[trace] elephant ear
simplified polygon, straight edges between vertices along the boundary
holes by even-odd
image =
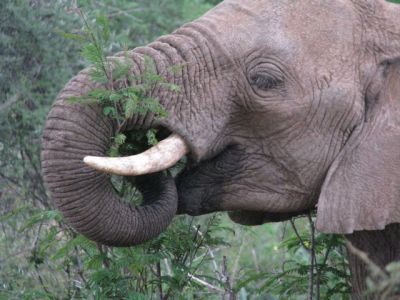
[[[368,90],[365,99],[365,120],[355,128],[348,141],[331,166],[323,185],[318,202],[317,221],[317,229],[323,232],[332,233],[347,234],[361,230],[383,230],[387,224],[400,223],[400,62],[385,65]]]

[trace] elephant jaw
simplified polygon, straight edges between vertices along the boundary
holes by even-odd
[[[99,171],[112,174],[126,176],[136,176],[159,172],[167,169],[173,166],[184,156],[189,152],[187,144],[181,137],[176,134],[172,134],[167,138],[163,140],[156,145],[144,152],[137,155],[122,157],[117,157],[113,158],[109,157],[104,157],[86,156],[84,159],[84,163],[93,168]]]

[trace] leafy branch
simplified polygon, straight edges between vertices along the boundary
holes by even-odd
[[[110,157],[134,150],[140,145],[144,146],[157,144],[156,130],[151,129],[143,133],[128,133],[123,131],[129,121],[135,115],[144,116],[150,113],[154,114],[155,118],[163,118],[169,115],[157,99],[147,95],[159,85],[173,92],[180,92],[180,87],[167,81],[165,77],[157,73],[154,61],[150,57],[144,56],[144,70],[139,74],[132,74],[133,65],[125,50],[125,57],[107,57],[105,49],[110,42],[110,28],[107,18],[103,16],[97,16],[94,27],[91,26],[82,10],[76,9],[83,22],[84,29],[82,34],[60,33],[66,38],[78,41],[82,44],[81,54],[91,65],[89,73],[92,80],[102,86],[91,91],[86,95],[70,98],[69,103],[92,104],[100,104],[104,115],[116,121],[118,126],[109,153]]]

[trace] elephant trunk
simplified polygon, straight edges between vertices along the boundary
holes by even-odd
[[[122,201],[116,193],[110,179],[109,175],[99,172],[85,165],[82,159],[86,156],[105,156],[110,147],[112,138],[115,134],[117,126],[113,120],[104,117],[102,109],[99,105],[88,105],[72,104],[67,100],[72,96],[78,96],[85,95],[91,90],[97,87],[90,79],[89,70],[84,70],[71,80],[59,95],[48,116],[43,134],[42,147],[42,167],[44,179],[53,199],[69,224],[79,232],[92,240],[111,246],[128,246],[142,243],[160,234],[168,225],[176,213],[178,198],[175,184],[173,179],[164,177],[159,174],[151,176],[145,180],[138,180],[139,188],[144,196],[144,206],[134,206]],[[143,116],[136,116],[129,120],[126,130],[141,128],[148,128],[153,125],[154,116],[150,114]],[[143,67],[143,56],[130,53],[135,63],[133,73],[138,74]]]

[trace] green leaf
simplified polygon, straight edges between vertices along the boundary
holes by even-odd
[[[171,91],[177,93],[178,93],[182,91],[182,89],[179,85],[171,84],[167,84],[167,88]]]
[[[157,73],[156,70],[156,66],[154,60],[150,57],[146,55],[144,57],[144,66],[145,68],[143,74],[146,75],[153,75]]]
[[[113,118],[117,116],[117,112],[115,108],[113,107],[107,106],[103,108],[103,114],[106,116],[108,116]]]
[[[122,96],[118,93],[115,92],[111,94],[110,93],[109,100],[113,102],[117,102],[121,100],[122,98]]]
[[[97,46],[92,43],[89,43],[84,46],[81,52],[82,55],[87,61],[96,65],[102,65],[104,61],[104,55],[102,51]]]
[[[123,63],[117,60],[114,61],[115,66],[112,72],[114,81],[115,80],[118,80],[129,75],[132,65],[129,61],[128,59],[125,59]]]
[[[127,119],[132,118],[137,109],[138,103],[138,97],[134,94],[130,94],[128,98],[126,99],[124,111],[126,120]]]
[[[52,259],[58,259],[62,258],[66,256],[72,251],[73,251],[75,247],[79,247],[83,249],[88,253],[92,255],[95,255],[98,251],[97,247],[95,243],[89,240],[82,235],[78,235],[73,239],[69,241],[55,253],[52,257]]]
[[[112,157],[118,157],[120,153],[119,152],[119,146],[115,145],[112,145],[109,150],[108,153],[109,156]]]
[[[184,65],[182,64],[179,64],[172,66],[168,68],[168,71],[176,75],[177,74],[181,73],[184,67]]]
[[[79,104],[88,105],[93,104],[99,102],[99,100],[94,97],[90,97],[90,95],[86,96],[75,96],[69,97],[66,101],[71,104]]]
[[[105,258],[106,258],[105,256],[101,254],[98,254],[92,257],[92,258],[85,262],[85,267],[88,269],[92,270],[96,270],[101,268]]]
[[[63,218],[61,213],[58,211],[52,210],[50,211],[41,211],[35,214],[28,219],[19,230],[19,232],[22,232],[28,228],[34,227],[33,226],[33,225],[47,221],[54,220],[60,222]]]
[[[152,146],[156,145],[158,142],[158,140],[156,136],[157,130],[155,129],[151,129],[147,131],[146,135],[148,144]]]
[[[12,210],[12,211],[1,216],[0,217],[0,223],[5,222],[12,218],[13,218],[20,214],[28,211],[32,207],[29,205],[22,205]]]
[[[101,67],[97,66],[93,66],[90,70],[90,76],[93,81],[103,84],[107,84],[109,81],[109,79],[107,75],[103,69]]]
[[[88,96],[97,100],[97,102],[99,102],[108,101],[110,97],[110,95],[114,92],[103,88],[98,88],[100,89],[95,89],[90,92],[89,92]]]
[[[116,144],[117,145],[119,146],[125,143],[126,139],[127,138],[125,134],[119,133],[119,134],[115,136],[114,140]]]
[[[107,17],[103,15],[99,15],[96,19],[96,23],[101,29],[101,35],[103,42],[107,43],[109,40],[110,34],[110,30],[109,23]]]

